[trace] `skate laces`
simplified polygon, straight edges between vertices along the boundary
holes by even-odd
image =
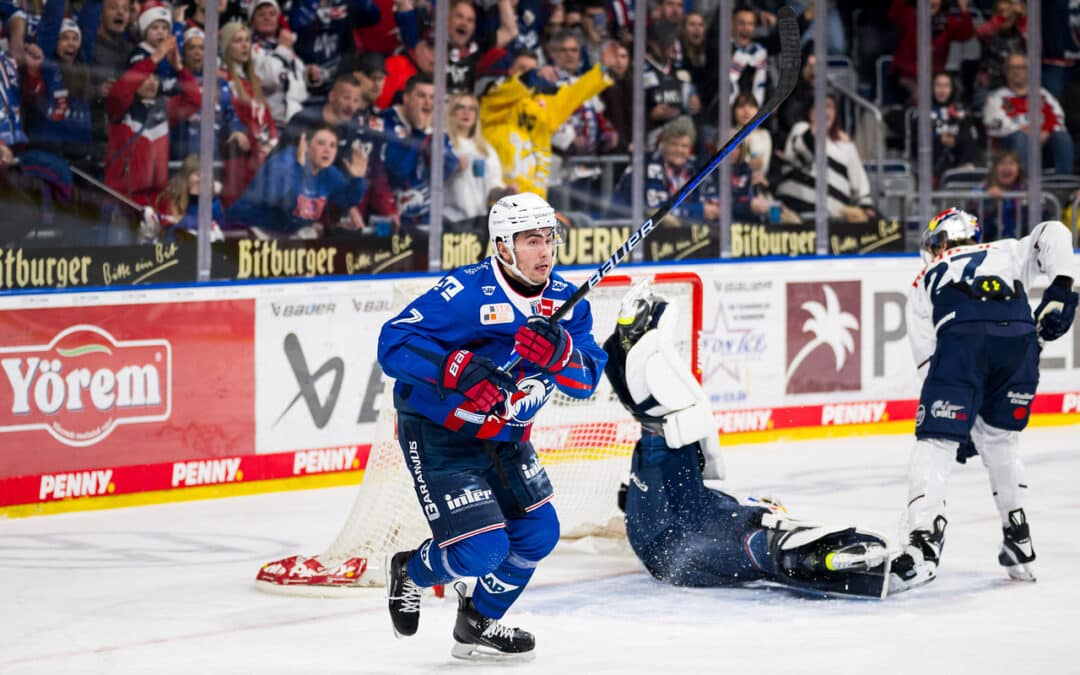
[[[423,591],[422,588],[415,584],[406,574],[402,584],[400,595],[392,599],[399,600],[401,604],[399,611],[406,613],[418,613],[420,610],[420,605]]]
[[[481,636],[488,638],[500,638],[508,641],[512,641],[514,637],[514,631],[515,629],[504,625],[495,620],[491,620],[487,627],[482,631]]]

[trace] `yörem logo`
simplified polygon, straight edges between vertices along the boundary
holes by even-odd
[[[90,446],[106,438],[117,425],[154,422],[168,419],[171,411],[171,344],[165,339],[119,341],[101,327],[77,324],[58,333],[48,345],[20,346],[0,346],[0,365],[4,374],[0,381],[0,432],[43,429],[64,445],[79,447]]]

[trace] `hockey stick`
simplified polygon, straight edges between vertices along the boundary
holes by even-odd
[[[786,5],[777,10],[777,22],[781,47],[780,55],[780,78],[775,90],[756,115],[713,155],[709,162],[693,176],[666,202],[627,239],[551,317],[551,323],[558,322],[639,245],[656,227],[670,211],[678,207],[694,189],[710,175],[714,170],[746,137],[775,112],[794,90],[801,72],[800,53],[800,37],[796,15],[792,9]],[[508,371],[520,362],[521,357],[515,354],[502,368]]]
[[[69,166],[72,173],[85,181],[94,187],[102,191],[121,204],[130,208],[142,215],[144,207],[136,203],[126,196],[81,170],[73,166]]]

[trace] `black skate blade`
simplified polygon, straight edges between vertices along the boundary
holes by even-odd
[[[527,662],[535,659],[535,650],[523,652],[501,652],[485,646],[477,644],[462,643],[455,640],[451,653],[454,658],[476,662],[500,663],[521,662]]]

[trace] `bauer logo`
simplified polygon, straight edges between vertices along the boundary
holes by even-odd
[[[787,306],[786,393],[793,394],[859,390],[861,386],[861,285],[859,281],[787,283]]]
[[[118,425],[156,422],[168,419],[171,411],[172,351],[168,340],[118,340],[99,326],[77,325],[61,331],[46,345],[22,346],[0,346],[0,364],[4,373],[0,385],[0,432],[43,430],[65,445],[77,447],[91,446],[106,438]]]

